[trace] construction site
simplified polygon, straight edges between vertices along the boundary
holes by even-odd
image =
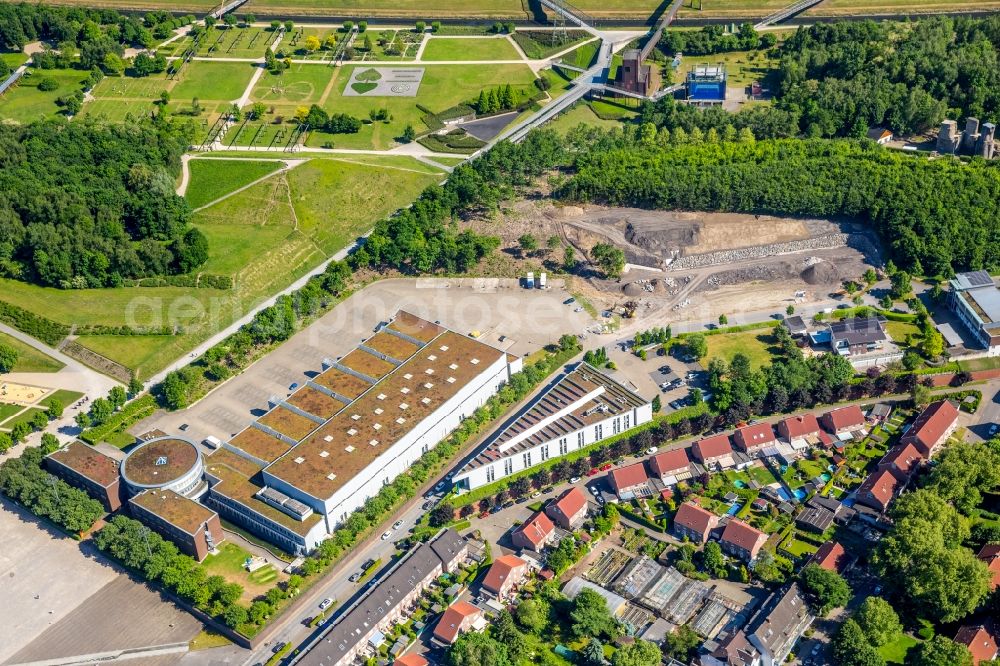
[[[782,311],[789,305],[816,303],[840,294],[844,280],[857,280],[871,266],[881,265],[879,241],[864,225],[848,222],[728,213],[657,211],[622,208],[557,206],[549,202],[524,201],[508,213],[502,225],[504,245],[516,246],[519,235],[529,232],[542,239],[558,236],[564,246],[572,246],[578,258],[589,261],[592,248],[599,243],[611,243],[624,251],[626,266],[621,280],[605,279],[596,269],[579,271],[586,279],[575,287],[600,309],[638,317],[654,316],[664,321],[692,319],[692,310],[709,318],[721,314],[774,309]]]

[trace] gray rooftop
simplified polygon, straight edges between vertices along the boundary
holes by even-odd
[[[971,298],[980,311],[980,316],[987,326],[994,323],[1000,322],[1000,290],[990,284],[990,286],[974,288],[965,291],[966,298]]]
[[[883,329],[881,321],[876,317],[853,317],[830,323],[829,329],[833,340],[847,340],[850,345],[866,344],[886,340],[886,335]]]
[[[952,287],[960,291],[987,286],[993,286],[994,283],[992,278],[987,271],[981,270],[972,272],[958,273],[951,281]]]

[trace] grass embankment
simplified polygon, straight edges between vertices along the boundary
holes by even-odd
[[[63,368],[64,364],[36,349],[0,331],[0,344],[13,348],[17,353],[17,361],[11,371],[27,373],[44,373],[55,372]]]
[[[422,55],[422,60],[429,61],[478,61],[519,60],[520,56],[515,48],[505,36],[496,37],[466,38],[432,37],[428,39]]]

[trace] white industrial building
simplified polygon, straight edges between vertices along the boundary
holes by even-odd
[[[521,360],[484,343],[401,311],[373,336],[343,358],[325,360],[322,371],[286,398],[272,397],[268,412],[209,457],[207,471],[212,486],[207,502],[223,516],[293,552],[308,552],[351,514],[435,446],[502,387],[521,366]]]
[[[952,309],[981,347],[987,350],[989,356],[1000,355],[1000,292],[991,276],[985,270],[958,274],[950,282],[951,289],[949,301]]]
[[[621,433],[652,420],[651,403],[588,364],[582,362],[534,399],[515,420],[498,431],[456,474],[453,481],[461,489],[470,490],[486,485]]]

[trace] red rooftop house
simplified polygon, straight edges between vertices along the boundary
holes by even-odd
[[[992,576],[991,586],[991,590],[996,590],[1000,585],[1000,544],[985,544],[977,556],[979,560],[983,561],[987,566]]]
[[[810,563],[820,566],[821,568],[841,574],[847,569],[850,559],[842,545],[835,541],[826,541],[814,554],[810,560]]]
[[[881,469],[870,474],[862,484],[857,493],[857,503],[885,514],[894,499],[905,488],[905,482],[893,471],[889,469]]]
[[[838,436],[863,428],[866,424],[866,418],[858,405],[852,405],[832,410],[824,414],[820,419],[821,424],[831,433]]]
[[[563,493],[545,508],[546,515],[559,527],[566,530],[573,530],[581,526],[586,517],[588,504],[586,494],[578,487],[572,487]]]
[[[554,524],[545,514],[539,511],[534,514],[523,524],[512,533],[512,543],[517,547],[540,553],[555,537]]]
[[[951,402],[947,400],[940,400],[931,404],[919,415],[905,435],[899,441],[904,444],[913,444],[926,458],[931,458],[947,440],[955,430],[958,424],[959,413],[957,407]]]
[[[619,499],[623,501],[650,495],[650,491],[648,483],[649,478],[646,471],[644,463],[640,462],[613,470],[608,474],[609,482]]]
[[[705,543],[708,539],[711,530],[717,527],[719,522],[718,516],[694,503],[689,501],[682,504],[675,515],[673,529],[678,538],[686,538],[696,543]]]
[[[410,653],[396,658],[393,662],[393,666],[429,666],[428,660],[422,656],[414,653]]]
[[[993,631],[985,625],[967,625],[960,628],[955,638],[955,642],[966,646],[972,656],[972,663],[976,666],[982,662],[993,660],[1000,654],[998,650],[997,637]]]
[[[477,607],[465,601],[458,601],[447,609],[442,616],[434,630],[432,641],[440,645],[447,646],[454,644],[460,634],[471,630],[476,622],[483,619],[483,611]]]
[[[768,535],[737,519],[730,519],[725,528],[720,543],[721,548],[726,552],[747,562],[752,562],[757,556],[760,550],[767,541]]]
[[[514,588],[523,582],[527,574],[528,566],[527,562],[513,555],[505,555],[496,559],[487,572],[482,584],[482,590],[490,596],[499,599],[506,599]]]
[[[899,474],[896,475],[908,477],[918,468],[925,459],[925,456],[911,443],[899,444],[888,451],[879,464],[879,469],[888,469],[893,470]]]
[[[803,448],[819,440],[821,431],[819,423],[815,415],[810,413],[802,415],[788,417],[779,422],[777,428],[779,436],[786,441],[794,448]]]
[[[692,447],[692,456],[699,462],[705,465],[717,465],[721,468],[733,466],[733,449],[728,435],[720,434],[697,441]]]
[[[687,447],[661,452],[649,459],[650,469],[654,476],[658,477],[663,484],[668,486],[673,485],[680,481],[686,480],[691,477],[689,456]]]
[[[752,425],[745,426],[736,430],[734,440],[737,447],[752,456],[758,456],[768,447],[773,446],[778,443],[772,426],[768,423],[759,423]]]

